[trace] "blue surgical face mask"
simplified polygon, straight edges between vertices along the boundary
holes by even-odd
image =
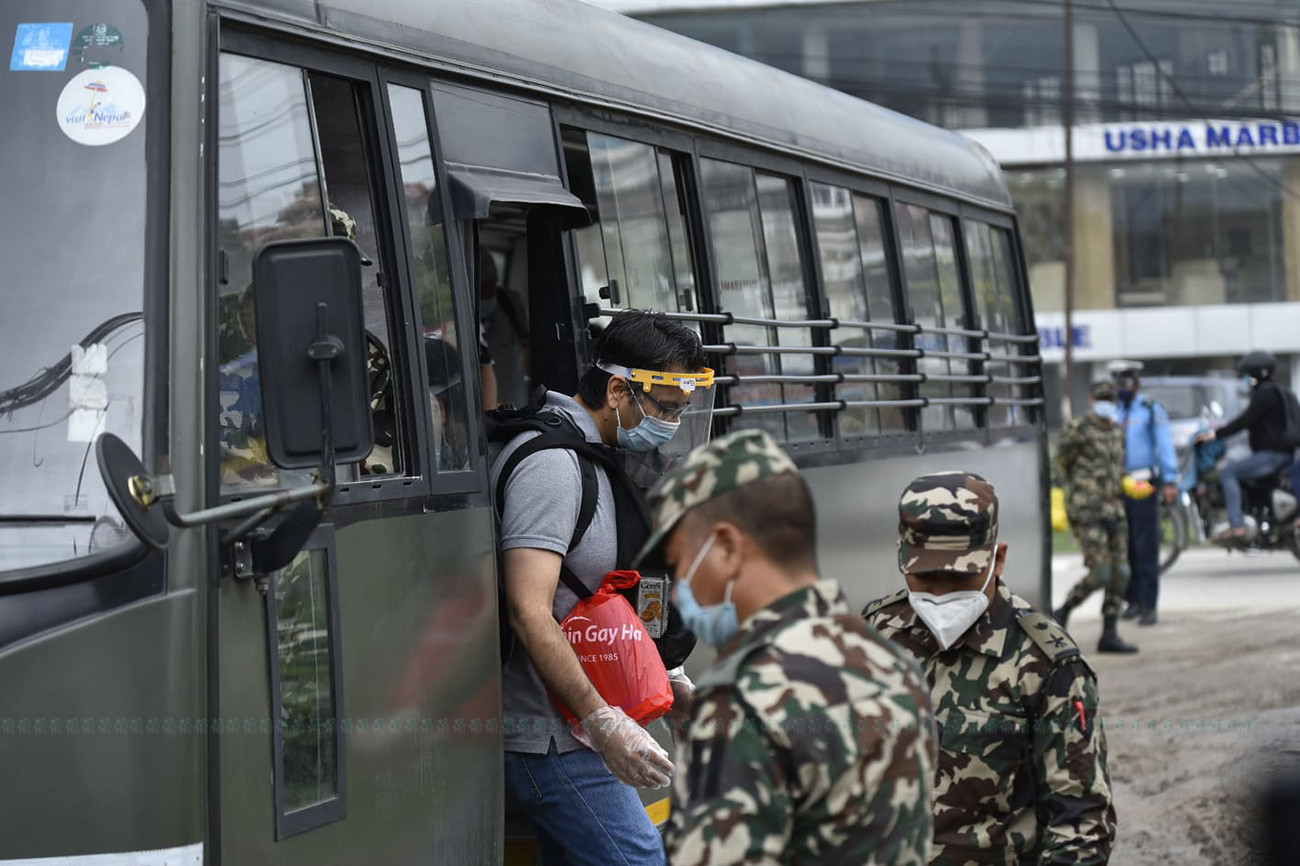
[[[1099,417],[1113,421],[1117,421],[1118,417],[1118,412],[1116,404],[1111,401],[1103,401],[1099,400],[1094,402],[1093,409],[1094,413]]]
[[[616,414],[618,421],[617,439],[619,446],[632,451],[645,452],[652,451],[670,442],[680,426],[680,422],[669,422],[646,413],[633,392],[633,399],[643,416],[639,424],[630,430],[622,427],[621,416],[616,407]]]
[[[698,568],[716,540],[716,535],[711,535],[707,542],[703,545],[684,577],[680,579],[677,592],[677,610],[686,626],[701,640],[713,647],[720,648],[730,640],[739,630],[738,614],[735,605],[730,599],[733,580],[728,582],[722,603],[706,606],[700,605],[693,595],[690,584]]]
[[[1243,386],[1247,388],[1254,388],[1256,384],[1256,380],[1251,376],[1247,374],[1243,374],[1240,380]]]

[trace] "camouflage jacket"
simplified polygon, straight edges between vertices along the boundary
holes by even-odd
[[[916,666],[851,612],[836,582],[823,581],[788,595],[751,617],[698,682],[686,736],[678,742],[671,815],[664,837],[672,866],[726,866],[730,864],[820,864],[826,866],[927,863],[931,833],[930,790],[934,764],[935,737],[924,683]]]
[[[1116,831],[1103,729],[1098,725],[1098,695],[1095,678],[1073,641],[1051,620],[1011,593],[999,578],[988,612],[945,652],[909,606],[906,590],[872,603],[864,611],[868,622],[919,660],[931,688],[931,698],[939,728],[940,748],[934,792],[934,840],[931,863],[940,866],[975,864],[1107,864]]]
[[[1058,448],[1058,463],[1067,493],[1066,509],[1070,522],[1079,523],[1118,519],[1124,517],[1121,482],[1124,474],[1125,450],[1123,428],[1117,423],[1090,412],[1070,421],[1063,430]]]

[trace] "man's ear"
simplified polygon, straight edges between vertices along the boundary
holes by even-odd
[[[625,397],[630,391],[627,381],[621,377],[611,375],[607,384],[606,402],[609,409],[616,409],[623,401]]]
[[[1007,557],[1008,547],[1008,543],[1001,543],[997,546],[995,555],[994,578],[1000,578],[1003,572]]]
[[[752,543],[736,525],[725,520],[714,525],[713,530],[717,537],[714,547],[722,556],[720,565],[723,571],[730,575],[736,575],[742,566],[745,555],[745,548],[748,543]]]

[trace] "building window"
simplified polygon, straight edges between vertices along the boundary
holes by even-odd
[[[1172,101],[1172,88],[1173,64],[1171,60],[1164,59],[1153,62],[1148,60],[1129,64],[1116,65],[1116,97],[1121,109],[1121,114],[1131,120],[1150,114],[1145,109],[1156,108],[1167,105]]]
[[[1280,161],[1256,161],[1251,165],[1237,162],[1131,166],[1109,175],[1117,306],[1193,305],[1281,301],[1285,298],[1284,257],[1282,238],[1282,167]]]
[[[1258,61],[1259,87],[1261,107],[1264,111],[1276,111],[1280,108],[1279,89],[1279,75],[1276,46],[1272,41],[1260,43],[1258,47]]]
[[[1055,125],[1061,122],[1060,112],[1061,96],[1061,80],[1059,76],[1045,76],[1023,83],[1022,90],[1025,101],[1025,126],[1042,126]]]
[[[1225,77],[1229,74],[1230,66],[1230,52],[1226,49],[1215,49],[1206,53],[1206,68],[1209,75],[1213,77]]]

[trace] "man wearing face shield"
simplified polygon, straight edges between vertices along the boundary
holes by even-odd
[[[517,644],[502,668],[506,789],[509,797],[535,824],[545,864],[665,864],[662,842],[633,787],[665,787],[674,766],[650,735],[618,708],[609,707],[589,679],[559,625],[584,593],[597,590],[608,571],[628,566],[649,533],[640,494],[613,461],[597,464],[570,446],[534,450],[542,431],[516,434],[493,461],[491,482],[499,497],[504,599]],[[698,335],[679,323],[649,312],[626,311],[614,316],[595,349],[596,362],[582,375],[577,396],[548,392],[540,413],[551,428],[573,430],[588,449],[668,452],[689,446],[690,433],[706,432],[712,406],[712,379]],[[577,532],[584,507],[584,472],[596,472],[595,504],[585,531]],[[576,740],[553,701],[563,702],[581,722],[595,752]],[[687,693],[674,686],[675,699],[686,701]]]
[[[916,659],[928,680],[940,741],[934,796],[934,844],[930,863],[939,866],[973,863],[1107,863],[1116,829],[1095,676],[1071,639],[1055,622],[1012,593],[1002,579],[1009,546],[998,543],[998,501],[993,486],[977,474],[940,471],[918,477],[903,492],[899,506],[899,563],[907,588],[866,606],[866,621]]]
[[[1160,528],[1159,500],[1146,492],[1148,485],[1159,489],[1161,498],[1169,505],[1177,499],[1178,467],[1167,410],[1149,396],[1139,393],[1142,361],[1119,360],[1108,363],[1108,370],[1116,386],[1118,399],[1116,420],[1125,430],[1125,472],[1137,482],[1146,482],[1140,491],[1125,494],[1124,505],[1129,531],[1129,552],[1130,580],[1126,595],[1128,606],[1122,616],[1125,620],[1139,618],[1139,626],[1156,625],[1159,584]]]
[[[663,549],[677,576],[675,603],[699,638],[719,649],[719,657],[699,681],[685,736],[677,740],[677,771],[665,841],[672,866],[728,866],[732,864],[817,863],[826,866],[925,865],[931,830],[929,798],[935,741],[924,684],[914,666],[851,611],[837,583],[818,574],[814,507],[809,489],[786,454],[762,431],[732,433],[693,453],[673,469],[651,496],[655,529],[641,557]]]

